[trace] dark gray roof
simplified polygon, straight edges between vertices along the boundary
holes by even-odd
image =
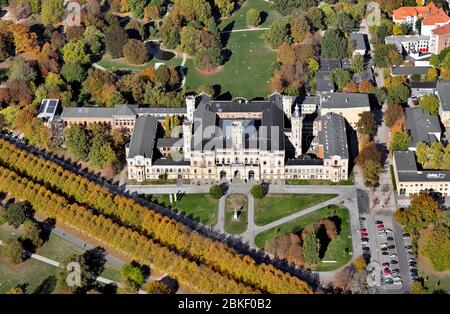
[[[415,157],[415,153],[412,151],[394,151],[394,157],[395,161],[397,170],[397,175],[400,182],[432,181],[435,182],[450,182],[450,171],[426,170],[418,171]]]
[[[284,113],[275,103],[262,112],[262,118],[261,125],[263,132],[259,134],[260,149],[273,150],[284,150]]]
[[[159,147],[182,147],[183,145],[183,139],[177,138],[159,138],[158,137],[156,146]]]
[[[217,116],[215,112],[211,111],[207,103],[201,103],[194,112],[193,132],[194,131],[191,143],[193,150],[202,150],[206,148],[213,150],[214,148],[211,141],[216,137]],[[210,143],[207,145],[205,144]]]
[[[409,145],[411,147],[416,147],[418,142],[424,142],[430,145],[430,144],[439,140],[433,133],[441,133],[441,128],[439,119],[437,115],[431,115],[429,112],[418,107],[413,108],[405,108],[406,118],[406,129],[410,132],[411,138]]]
[[[304,98],[299,100],[299,104],[314,104],[318,106],[320,102],[320,97],[316,96],[305,96]]]
[[[427,74],[428,70],[432,67],[422,66],[398,66],[392,68],[392,75],[411,75],[416,74],[423,75]]]
[[[331,109],[338,108],[347,108],[356,107],[354,108],[363,107],[370,107],[369,97],[368,94],[354,93],[338,92],[333,93],[326,93],[320,96],[320,102],[321,108],[327,108]]]
[[[139,116],[136,120],[134,127],[129,149],[128,158],[132,158],[136,156],[143,156],[146,158],[152,158],[153,154],[153,149],[155,145],[156,134],[157,132],[158,123],[157,119],[151,116]]]
[[[69,118],[111,118],[115,112],[115,108],[93,107],[65,107],[62,112],[61,116],[63,120]]]
[[[438,95],[443,111],[450,111],[450,81],[446,81],[440,80],[437,83],[436,88]]]
[[[358,50],[367,50],[366,38],[365,36],[367,35],[360,33],[351,33],[350,36],[355,45],[355,49]]]
[[[336,68],[340,68],[342,67],[341,60],[339,59],[328,59],[320,58],[320,70],[323,71],[330,71]]]
[[[316,74],[316,91],[320,93],[327,92],[333,92],[335,89],[334,83],[333,81],[329,79],[330,72],[328,71],[318,71]]]
[[[337,114],[332,113],[328,113],[321,117],[321,130],[319,133],[319,144],[323,146],[323,151],[325,160],[335,155],[340,156],[344,159],[348,159],[349,158],[347,137],[346,132],[345,122],[345,118]]]
[[[437,83],[434,81],[411,81],[410,84],[411,89],[435,89]]]
[[[155,107],[140,107],[135,104],[120,104],[113,107],[65,107],[61,115],[63,120],[69,118],[110,118],[114,116],[133,116],[149,114],[159,114],[163,115],[165,114],[182,115],[186,115],[186,108],[177,108]]]

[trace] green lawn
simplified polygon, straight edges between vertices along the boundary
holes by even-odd
[[[12,265],[3,260],[0,255],[0,294],[5,293],[13,287],[24,283],[28,284],[26,291],[28,293],[33,293],[36,288],[46,279],[51,276],[55,276],[57,272],[57,268],[53,266],[30,258],[19,265]],[[65,257],[74,254],[82,254],[84,250],[59,237],[52,234],[47,242],[35,252],[38,254],[54,260],[60,261]],[[107,261],[104,272],[100,275],[106,278],[117,281],[120,277],[118,268]],[[3,224],[0,228],[0,239],[4,241],[8,239],[15,238],[19,235],[19,231]]]
[[[264,198],[255,200],[255,223],[258,225],[265,225],[271,222],[294,213],[305,209],[317,204],[338,196],[334,194],[285,194],[273,195],[268,194]]]
[[[349,218],[349,213],[346,208],[335,205],[331,205],[309,214],[294,220],[272,229],[262,232],[255,237],[255,243],[258,248],[263,248],[266,240],[274,238],[280,234],[287,234],[300,231],[310,224],[329,217],[337,216],[341,219],[340,232],[336,238],[329,243],[323,260],[336,260],[338,263],[320,263],[313,269],[319,271],[326,271],[340,268],[351,260],[352,245]]]
[[[238,11],[234,12],[232,16],[227,18],[223,19],[219,25],[219,29],[222,30],[228,25],[233,26],[233,29],[244,29],[249,27],[246,23],[246,14],[250,8],[254,8],[261,12],[263,12],[262,17],[263,15],[262,23],[259,27],[265,28],[269,26],[275,20],[281,18],[280,14],[271,8],[271,4],[265,1],[261,0],[247,0],[243,5]]]
[[[134,65],[127,63],[124,58],[117,59],[113,59],[108,55],[104,55],[103,57],[97,64],[103,67],[112,72],[118,70],[128,70],[134,73],[138,73],[142,71],[148,67],[154,67],[156,63],[163,63],[170,67],[175,67],[181,65],[182,58],[176,57],[168,61],[157,60],[153,58],[150,62],[140,65]]]
[[[247,229],[248,219],[248,200],[246,196],[242,194],[232,194],[227,196],[226,203],[226,207],[224,228],[227,233],[234,234],[239,234],[243,233]],[[240,211],[239,218],[238,222],[233,220],[234,208],[238,208]]]
[[[248,99],[252,99],[256,97],[266,97],[269,93],[268,85],[272,76],[272,65],[276,60],[276,53],[268,48],[262,36],[264,31],[254,31],[250,32],[244,32],[232,33],[224,36],[230,36],[226,47],[232,53],[230,58],[216,73],[208,75],[204,75],[195,70],[193,60],[189,59],[186,63],[187,70],[186,91],[194,91],[198,86],[203,84],[214,85],[220,85],[220,94],[224,94],[228,92],[234,97],[244,97]]]
[[[419,275],[424,281],[424,285],[429,291],[431,294],[434,290],[441,289],[443,290],[450,294],[450,276],[443,277],[439,277],[434,275],[427,272],[422,268],[420,262],[418,265]]]
[[[176,204],[172,204],[172,206],[182,213],[206,224],[213,225],[217,224],[217,216],[218,204],[219,200],[212,198],[209,194],[201,193],[196,194],[186,194],[181,197]],[[163,206],[170,206],[169,195],[165,194],[156,194],[152,195],[152,199]]]

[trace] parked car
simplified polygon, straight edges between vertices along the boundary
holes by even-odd
[[[384,269],[383,272],[386,276],[386,274],[391,274],[391,271],[388,269]]]
[[[413,258],[409,258],[409,260],[407,261],[411,262],[415,262],[417,261]]]
[[[379,249],[384,252],[387,252],[388,250],[388,248],[386,247]]]
[[[368,237],[368,233],[362,232],[361,231],[361,236],[366,237]]]
[[[412,249],[412,245],[407,245],[406,244],[405,249],[411,250]]]
[[[381,237],[386,237],[387,234],[385,233],[379,233],[378,236]]]
[[[410,234],[408,233],[404,233],[403,236],[404,239],[408,239],[410,236]]]
[[[397,254],[395,253],[392,254],[388,257],[392,258],[396,258],[397,256]]]
[[[385,227],[382,223],[381,225],[377,225],[377,228],[380,229],[384,229]]]
[[[390,244],[389,249],[393,250],[391,249],[395,249],[395,245],[391,245]]]
[[[368,242],[369,240],[370,239],[366,237],[362,237],[361,240],[363,242]]]
[[[383,224],[383,221],[379,220],[377,220],[376,219],[375,224]]]
[[[394,281],[390,278],[386,278],[384,283],[386,284],[384,285],[390,285],[394,283]]]
[[[388,242],[389,241],[393,241],[394,240],[393,237],[387,237]]]
[[[390,233],[394,233],[393,232],[391,229],[386,228],[386,232]]]
[[[386,266],[389,267],[390,263],[389,262],[385,262],[381,264],[383,265],[381,266],[386,267]]]
[[[362,221],[366,221],[366,218],[364,217],[360,217],[359,220]]]
[[[396,260],[390,260],[390,263],[393,264],[398,264],[398,261]]]
[[[366,251],[370,251],[370,248],[366,246],[364,246],[363,245],[362,250]]]
[[[388,255],[390,254],[386,251],[381,252],[382,255]]]
[[[360,232],[362,232],[366,233],[367,231],[367,229],[366,228],[362,228],[361,227]]]
[[[380,246],[380,248],[384,248],[387,247],[387,243],[381,243]]]

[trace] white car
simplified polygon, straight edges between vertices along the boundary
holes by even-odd
[[[381,243],[380,246],[380,248],[386,248],[387,247],[387,243]]]
[[[390,229],[384,229],[387,231],[385,232],[392,233],[394,232]]]
[[[379,233],[378,236],[381,237],[385,237],[388,235],[385,233]]]
[[[391,258],[395,258],[398,256],[396,255],[398,254],[394,253],[388,256]]]

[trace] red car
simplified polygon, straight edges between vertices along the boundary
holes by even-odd
[[[366,237],[368,237],[368,233],[364,232],[361,232],[361,236]]]
[[[387,269],[384,269],[384,274],[386,275],[387,274],[391,274],[391,271]]]
[[[382,225],[378,225],[377,228],[380,229],[384,229],[385,227],[385,226],[381,224]]]
[[[360,231],[365,233],[366,232],[368,231],[364,228],[363,228],[361,229],[360,230]]]
[[[389,267],[390,263],[388,262],[386,262],[381,265],[384,267]]]

